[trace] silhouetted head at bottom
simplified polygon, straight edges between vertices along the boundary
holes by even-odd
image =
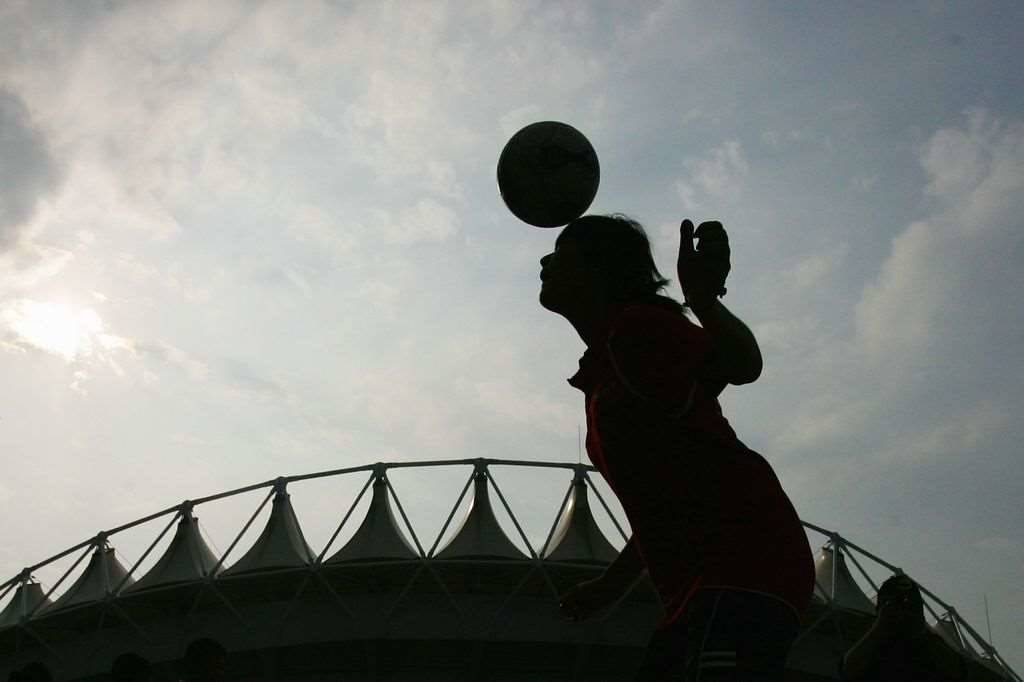
[[[897,574],[886,580],[879,588],[877,601],[880,618],[884,618],[895,626],[910,633],[923,629],[925,625],[924,606],[923,598],[917,584],[904,574]]]
[[[216,682],[226,679],[227,652],[224,646],[214,639],[208,638],[202,638],[193,641],[188,646],[182,661],[182,672],[186,682]]]

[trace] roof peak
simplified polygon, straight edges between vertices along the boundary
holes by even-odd
[[[500,527],[490,503],[488,485],[489,474],[484,467],[477,466],[472,476],[473,488],[473,496],[469,508],[458,529],[446,545],[432,555],[434,559],[523,559],[527,558],[512,542]]]

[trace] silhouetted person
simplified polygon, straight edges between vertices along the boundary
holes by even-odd
[[[879,589],[876,620],[870,629],[844,656],[841,666],[841,678],[848,681],[881,682],[951,682],[967,679],[968,670],[966,660],[951,648],[939,635],[928,628],[925,621],[923,600],[917,585],[906,575],[895,575],[885,581]]]
[[[111,670],[111,682],[149,682],[153,680],[152,667],[146,659],[136,654],[128,652],[120,655],[113,662]]]
[[[588,346],[570,383],[584,393],[587,421],[587,453],[622,503],[634,535],[601,577],[580,584],[561,597],[563,613],[576,619],[592,616],[620,596],[646,568],[660,597],[666,614],[650,645],[637,680],[700,679],[781,680],[789,647],[798,632],[798,614],[808,603],[813,587],[813,562],[807,538],[792,506],[767,461],[740,442],[722,414],[716,396],[751,357],[756,357],[754,376],[760,371],[760,357],[750,331],[717,302],[728,268],[698,286],[693,280],[713,276],[715,267],[680,273],[687,299],[699,319],[710,318],[704,329],[689,321],[681,304],[659,293],[667,283],[654,264],[647,236],[640,225],[622,216],[586,216],[570,223],[557,237],[554,251],[542,259],[540,304],[566,318]],[[684,222],[679,269],[701,263],[701,244],[693,253],[691,223]]]
[[[213,639],[207,638],[201,638],[189,643],[182,661],[182,672],[184,676],[184,682],[217,682],[226,679],[227,650],[220,643]]]

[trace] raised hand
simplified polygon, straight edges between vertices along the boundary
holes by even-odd
[[[719,296],[724,296],[726,292],[725,282],[730,270],[730,250],[727,233],[719,221],[709,221],[701,223],[695,230],[691,220],[684,219],[680,228],[680,245],[677,267],[678,278],[687,303],[694,309],[705,309]],[[697,242],[695,249],[694,244],[695,237]]]

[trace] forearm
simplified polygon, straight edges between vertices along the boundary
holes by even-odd
[[[707,370],[709,376],[729,384],[738,385],[754,382],[761,374],[763,362],[759,347],[753,333],[743,322],[729,311],[719,299],[715,298],[710,301],[699,304],[691,304],[691,309],[712,339],[714,348]]]
[[[601,578],[608,583],[624,590],[646,570],[644,563],[636,547],[633,537],[631,536],[617,557],[607,568]]]

